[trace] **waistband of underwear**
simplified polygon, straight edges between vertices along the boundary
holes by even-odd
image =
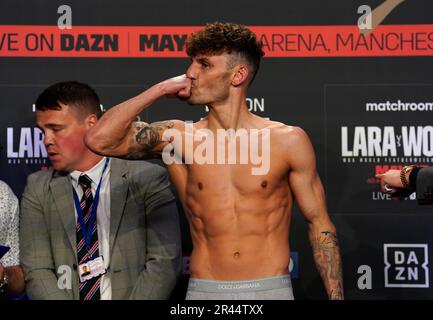
[[[227,281],[209,280],[193,278],[190,278],[188,286],[188,290],[192,291],[209,292],[215,293],[228,292],[244,292],[259,291],[276,289],[287,288],[291,288],[292,286],[291,282],[290,275],[282,275],[280,276],[269,277],[263,278],[250,280],[236,281]]]

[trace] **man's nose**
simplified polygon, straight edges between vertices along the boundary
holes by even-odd
[[[192,63],[189,67],[186,72],[186,76],[190,79],[192,80],[196,79],[196,74],[197,74],[196,70],[197,70],[194,65],[194,63]]]
[[[45,131],[44,136],[43,142],[46,147],[49,147],[47,146],[52,145],[54,140],[53,135],[48,132],[46,132]]]

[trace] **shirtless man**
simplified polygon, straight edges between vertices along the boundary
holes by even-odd
[[[89,148],[100,154],[129,159],[146,159],[163,155],[168,150],[180,156],[182,163],[176,162],[166,165],[172,181],[177,189],[190,226],[193,248],[190,261],[191,278],[188,286],[187,299],[294,299],[288,270],[290,254],[288,241],[293,199],[295,197],[309,224],[309,238],[312,245],[315,261],[330,299],[343,299],[341,261],[335,228],[327,214],[322,184],[317,173],[313,148],[306,134],[302,129],[263,119],[249,112],[246,104],[247,90],[254,78],[263,54],[262,45],[250,30],[242,26],[229,23],[215,23],[194,34],[187,40],[187,52],[192,61],[185,75],[172,78],[157,84],[140,94],[108,110],[86,136],[85,141]],[[252,174],[253,163],[226,163],[217,162],[201,164],[191,160],[191,153],[201,146],[195,139],[191,151],[186,140],[192,135],[202,134],[216,139],[218,130],[237,130],[235,135],[227,134],[222,142],[225,149],[232,141],[238,142],[243,134],[236,134],[241,128],[246,135],[270,135],[270,144],[268,148],[270,163],[269,170],[261,174]],[[166,96],[176,96],[193,105],[208,105],[209,113],[206,118],[193,124],[175,120],[153,123],[133,122],[137,115],[156,101]],[[167,131],[179,131],[181,142]],[[266,147],[263,141],[258,150],[265,153]],[[221,141],[215,141],[215,154]],[[213,154],[210,159],[215,159],[219,155]],[[242,152],[239,145],[236,151]],[[226,161],[228,152],[223,156]]]

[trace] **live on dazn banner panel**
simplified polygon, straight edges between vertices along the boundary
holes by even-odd
[[[74,26],[70,29],[60,29],[56,26],[8,25],[2,25],[0,29],[0,57],[83,57],[124,58],[128,57],[137,58],[166,58],[185,57],[185,43],[188,36],[201,26],[145,26],[141,27],[129,26]],[[391,56],[433,56],[433,24],[423,24],[421,25],[381,25],[368,34],[363,34],[357,26],[254,26],[250,27],[258,36],[262,40],[266,57],[346,57]]]

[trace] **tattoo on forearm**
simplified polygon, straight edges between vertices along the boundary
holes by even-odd
[[[317,235],[313,236],[312,243],[313,252],[316,265],[325,284],[330,299],[344,299],[342,275],[342,269],[340,253],[337,237],[334,233],[328,231],[324,231]]]
[[[344,296],[343,291],[342,284],[340,281],[334,290],[333,288],[330,293],[330,299],[333,300],[344,300]]]
[[[172,128],[174,125],[172,121],[161,121],[150,124],[143,122],[137,122],[134,124],[136,133],[134,138],[136,142],[140,145],[139,149],[131,147],[128,151],[128,159],[142,159],[147,157],[151,157],[153,149],[161,142],[160,135],[162,131]]]

